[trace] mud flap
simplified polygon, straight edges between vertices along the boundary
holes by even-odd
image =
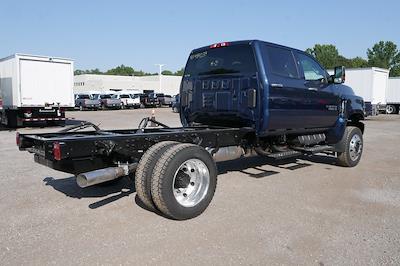
[[[333,127],[329,130],[328,131],[326,135],[327,141],[329,144],[333,144],[334,150],[336,152],[340,152],[344,151],[345,147],[343,143],[343,138],[346,128],[347,124],[347,120],[345,117],[346,110],[345,109],[347,102],[347,100],[342,100],[341,105],[341,107],[339,115],[335,123],[334,127]]]

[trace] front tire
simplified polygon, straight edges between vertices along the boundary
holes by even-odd
[[[191,219],[201,214],[209,205],[214,195],[217,182],[217,171],[215,163],[209,153],[203,148],[199,146],[191,144],[179,144],[171,147],[166,150],[156,164],[152,177],[151,195],[155,204],[160,211],[167,216],[173,219],[180,220]]]
[[[361,158],[363,149],[363,136],[361,130],[356,127],[350,126],[345,129],[345,132],[343,138],[345,148],[345,152],[338,153],[338,164],[345,167],[352,167],[356,166],[359,162]]]

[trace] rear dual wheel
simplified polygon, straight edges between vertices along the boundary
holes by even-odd
[[[163,142],[155,145],[148,150],[142,158],[139,164],[135,183],[137,187],[138,195],[144,204],[152,209],[157,209],[167,216],[173,219],[181,220],[193,218],[201,214],[208,206],[213,198],[216,187],[217,179],[217,170],[214,162],[211,156],[206,150],[199,146],[191,144],[179,144],[171,142]]]

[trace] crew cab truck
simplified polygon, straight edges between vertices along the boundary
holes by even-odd
[[[108,93],[103,93],[99,94],[94,94],[93,97],[94,99],[99,100],[100,104],[100,106],[103,110],[108,109],[121,109],[122,107],[122,103],[121,99],[113,97],[114,94]]]
[[[122,100],[121,101],[121,108],[123,109],[128,108],[139,108],[141,104],[140,101],[139,97],[132,96],[129,92],[117,92],[117,93],[113,95],[113,98]]]
[[[40,56],[20,54],[15,54],[0,60],[0,96],[3,100],[2,107],[0,107],[0,123],[12,128],[23,126],[28,123],[43,122],[52,123],[65,124],[65,109],[74,108],[73,81],[73,61],[67,59],[44,56]]]
[[[179,220],[189,219],[197,216],[205,210],[213,198],[217,182],[216,162],[257,155],[279,160],[304,154],[325,153],[337,156],[338,164],[349,167],[355,167],[361,159],[363,148],[363,100],[354,94],[351,88],[342,84],[345,72],[343,67],[336,67],[334,75],[329,76],[315,59],[302,51],[262,41],[254,40],[212,44],[192,51],[186,65],[180,88],[180,117],[183,127],[172,128],[151,118],[144,118],[137,129],[115,130],[103,130],[88,122],[69,128],[57,133],[16,135],[19,149],[34,153],[35,161],[57,170],[77,175],[77,184],[82,188],[134,174],[137,195],[147,208],[159,211],[168,217]],[[149,122],[157,123],[157,128],[147,128]],[[95,130],[76,131],[91,125]]]
[[[79,108],[80,111],[82,111],[86,109],[97,110],[100,108],[100,101],[96,99],[92,99],[94,98],[89,94],[85,93],[80,93],[82,94],[77,94],[75,97],[75,107]]]

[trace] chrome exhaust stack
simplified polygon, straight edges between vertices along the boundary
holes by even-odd
[[[110,181],[121,177],[126,176],[136,170],[137,164],[136,163],[132,164],[127,164],[116,167],[110,167],[79,174],[76,178],[76,181],[79,187],[83,188]]]

